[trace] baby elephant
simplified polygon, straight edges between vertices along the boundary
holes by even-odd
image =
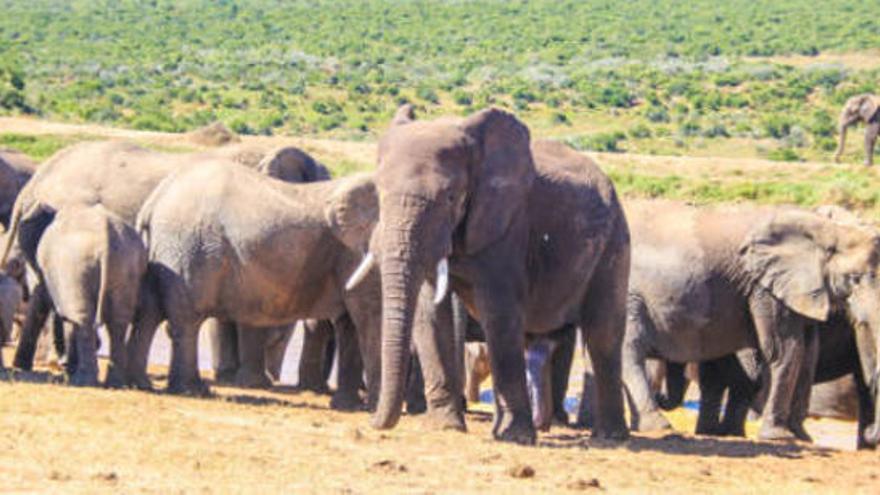
[[[141,280],[146,268],[146,250],[138,234],[119,217],[100,205],[69,207],[60,210],[41,238],[37,251],[38,262],[56,313],[62,319],[67,342],[68,370],[71,384],[81,386],[96,385],[98,381],[97,353],[97,328],[103,324],[107,327],[110,337],[111,363],[106,380],[107,387],[120,387],[124,385],[126,368],[125,335],[136,308]]]

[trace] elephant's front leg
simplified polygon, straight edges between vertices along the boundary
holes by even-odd
[[[453,324],[453,311],[449,294],[436,306],[433,301],[435,292],[431,285],[424,284],[420,293],[414,323],[414,338],[417,354],[423,377],[428,416],[439,428],[466,431],[461,397],[460,366],[455,360],[460,354],[456,349],[456,342]]]
[[[735,359],[731,355],[716,359],[700,362],[699,369],[700,404],[695,433],[702,435],[723,435],[720,418],[723,395],[727,385],[725,378],[725,367],[730,366],[730,358]]]
[[[141,390],[152,390],[152,384],[147,372],[150,350],[155,333],[163,319],[158,301],[145,277],[141,284],[139,301],[132,326],[132,331],[126,343],[127,363],[126,378],[128,385]]]
[[[360,350],[358,345],[355,325],[350,316],[346,314],[334,320],[333,324],[337,346],[337,386],[331,401],[331,408],[339,410],[359,410],[364,407],[359,392],[361,386],[364,367]]]
[[[558,336],[556,349],[553,356],[551,384],[553,411],[553,421],[563,425],[568,425],[568,415],[564,404],[568,387],[576,344],[576,328],[572,325],[567,325]]]
[[[770,383],[765,407],[762,416],[762,425],[758,435],[760,440],[794,440],[797,436],[790,430],[790,422],[795,389],[800,372],[801,365],[805,357],[804,322],[801,317],[793,313],[765,291],[757,289],[749,300],[750,308],[763,355],[768,363],[770,372]]]
[[[120,323],[114,322],[106,324],[110,338],[110,350],[111,360],[105,380],[105,385],[109,388],[121,388],[125,386],[126,382],[126,370],[128,369],[127,358],[127,353],[125,347],[125,337],[127,326],[126,322]]]
[[[30,371],[33,367],[33,363],[39,337],[51,309],[51,300],[44,285],[41,281],[34,288],[29,301],[27,314],[21,331],[13,363],[14,368]]]
[[[622,368],[626,394],[629,404],[631,428],[636,431],[652,431],[672,428],[670,424],[662,414],[659,409],[651,389],[646,366],[645,338],[647,338],[648,324],[645,320],[646,316],[641,311],[632,313],[627,319],[625,337],[622,350]],[[587,344],[592,347],[593,343]]]
[[[789,428],[800,441],[812,442],[812,438],[804,428],[804,422],[808,414],[811,392],[815,377],[815,371],[819,355],[819,350],[817,330],[813,325],[806,325],[804,333],[804,354],[803,361],[800,367],[794,389],[793,401],[791,407],[791,416],[789,420]]]
[[[326,350],[333,338],[334,330],[332,323],[328,320],[305,320],[302,324],[303,333],[298,372],[298,382],[297,387],[304,390],[308,390],[318,393],[324,393],[328,392],[327,379],[323,372],[327,366],[325,362],[328,358]],[[331,368],[333,358],[332,353],[329,358]]]
[[[235,376],[235,384],[240,387],[253,388],[268,388],[272,386],[272,382],[266,371],[266,346],[268,333],[272,328],[260,327],[254,327],[241,324],[237,325],[239,357],[240,366]]]

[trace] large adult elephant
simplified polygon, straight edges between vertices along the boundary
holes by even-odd
[[[880,130],[880,97],[872,94],[863,94],[849,98],[841,110],[838,122],[839,143],[834,156],[834,161],[839,162],[844,151],[847,131],[849,127],[861,122],[866,125],[864,141],[865,165],[870,166],[873,162],[874,147]]]
[[[305,184],[289,184],[242,167],[209,164],[168,176],[150,196],[138,216],[137,228],[148,241],[149,257],[148,278],[160,304],[145,306],[158,313],[141,321],[168,320],[173,350],[167,389],[180,393],[201,393],[207,390],[197,368],[198,327],[207,316],[237,322],[242,333],[256,327],[287,325],[304,318],[333,319],[338,329],[341,315],[349,317],[345,331],[356,335],[366,369],[367,381],[373,404],[377,395],[380,299],[377,273],[364,274],[369,280],[350,291],[344,290],[345,281],[358,265],[378,213],[372,177],[364,176]],[[156,325],[139,325],[130,340],[131,348],[140,357],[129,361],[143,363]],[[339,345],[356,339],[340,337]]]
[[[31,160],[23,154],[14,150],[0,149],[0,224],[8,230],[11,213],[18,194],[37,169],[37,163]]]
[[[649,390],[644,364],[646,357],[657,357],[678,362],[702,361],[718,358],[744,348],[759,348],[770,368],[770,384],[759,437],[766,439],[810,438],[802,426],[813,381],[818,347],[815,336],[815,321],[827,321],[834,311],[844,312],[855,324],[859,351],[866,376],[877,376],[876,352],[880,325],[880,281],[876,278],[880,256],[880,240],[871,230],[834,221],[812,212],[791,208],[744,206],[697,207],[673,202],[633,201],[626,206],[633,235],[633,263],[624,351],[624,377],[636,429],[668,427]]]
[[[536,437],[527,390],[524,356],[525,332],[541,335],[570,323],[582,327],[597,374],[598,415],[593,432],[598,437],[627,438],[624,415],[620,374],[620,353],[625,317],[625,301],[629,267],[629,236],[626,222],[612,183],[591,160],[556,142],[531,142],[528,128],[508,112],[490,108],[463,119],[415,120],[409,105],[401,107],[380,143],[376,179],[380,213],[365,264],[375,261],[382,276],[382,380],[380,402],[372,424],[378,428],[391,428],[399,421],[416,307],[429,308],[431,299],[442,300],[448,288],[454,289],[486,333],[496,399],[494,437],[503,440],[534,444]],[[437,325],[432,332],[415,331],[416,345],[425,375],[430,410],[450,428],[464,429],[455,351],[451,353],[453,334]]]
[[[318,164],[299,149],[284,147],[272,150],[248,145],[238,145],[193,153],[165,153],[146,149],[131,143],[113,141],[80,143],[61,150],[42,165],[22,189],[15,203],[5,257],[16,240],[25,259],[40,274],[35,252],[40,238],[58,211],[68,206],[101,204],[131,225],[146,198],[161,180],[172,172],[208,163],[236,164],[263,169],[266,173],[307,180],[320,180],[326,172],[316,168]],[[43,285],[38,283],[33,289],[27,315],[13,365],[22,369],[31,369],[38,336],[46,320],[51,305]]]

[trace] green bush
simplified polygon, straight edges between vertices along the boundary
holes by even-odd
[[[622,150],[619,146],[620,142],[626,139],[625,133],[619,132],[600,133],[576,137],[568,139],[567,143],[574,148],[581,151],[587,150],[605,152],[621,152]]]
[[[792,162],[802,161],[802,159],[795,150],[787,147],[782,148],[778,148],[770,151],[767,156],[769,160],[777,161]]]

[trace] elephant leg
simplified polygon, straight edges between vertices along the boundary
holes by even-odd
[[[661,413],[654,399],[646,366],[646,339],[650,331],[648,317],[644,308],[640,303],[633,303],[639,307],[629,309],[630,313],[627,317],[625,338],[621,355],[625,390],[630,412],[631,428],[636,431],[652,431],[670,429],[671,425]],[[591,341],[587,347],[592,347]]]
[[[77,360],[76,371],[69,377],[69,384],[76,386],[98,386],[97,346],[96,331],[93,325],[83,326],[75,325],[69,322],[64,323],[72,327],[70,331],[73,337],[71,349],[76,348]]]
[[[132,329],[126,344],[127,362],[126,378],[128,385],[141,390],[152,390],[152,384],[147,373],[150,350],[155,333],[163,319],[158,300],[146,276],[141,286],[139,301],[132,324]]]
[[[866,438],[866,431],[872,424],[874,416],[874,409],[875,405],[870,388],[864,379],[864,375],[860,369],[857,369],[854,374],[858,399],[858,420],[857,443],[857,450],[868,449],[874,450],[875,446],[869,443]]]
[[[332,338],[334,331],[332,323],[328,320],[306,320],[302,321],[303,335],[298,371],[298,380],[297,389],[308,390],[318,393],[324,393],[328,392],[327,381],[324,372],[326,361],[330,361],[330,368],[332,368],[333,355],[327,356],[326,350]]]
[[[203,325],[210,333],[210,340],[212,347],[213,364],[215,381],[219,383],[235,383],[236,377],[240,367],[239,357],[240,353],[239,344],[239,334],[237,325],[232,321],[211,318]]]
[[[254,327],[241,324],[237,324],[239,359],[240,365],[235,377],[235,384],[240,387],[251,388],[268,388],[272,387],[272,382],[266,371],[266,349],[268,334],[271,328],[265,327]]]
[[[665,374],[665,392],[661,393],[655,394],[655,400],[661,409],[666,410],[672,410],[681,406],[689,383],[685,375],[686,364],[673,362],[665,362],[666,373]]]
[[[420,362],[417,354],[415,351],[412,355],[411,364],[408,376],[407,389],[405,398],[406,410],[408,414],[412,415],[425,413],[427,409],[427,402],[424,391],[425,389],[425,384]]]
[[[480,385],[484,378],[481,372],[483,368],[488,368],[488,358],[484,343],[472,342],[466,344],[465,349],[465,396],[467,401],[472,402],[479,402]]]
[[[171,366],[169,372],[167,389],[169,393],[192,395],[207,395],[210,391],[200,377],[198,367],[198,340],[199,322],[190,321],[185,322],[169,320],[169,331],[172,344]]]
[[[21,331],[13,363],[13,367],[24,370],[32,370],[38,339],[51,309],[51,300],[44,285],[41,281],[34,288],[28,306],[27,314]]]
[[[460,364],[456,363],[457,352],[451,298],[448,294],[440,304],[434,304],[434,288],[428,284],[423,284],[419,297],[415,316],[413,337],[424,381],[424,388],[427,404],[427,413],[432,422],[440,428],[461,431],[466,430],[461,397]]]
[[[718,359],[702,361],[699,365],[699,376],[700,404],[695,433],[702,435],[722,435],[722,430],[720,422],[721,405],[726,385],[723,368],[730,365],[727,361],[733,356],[726,356]]]
[[[865,151],[865,165],[870,167],[873,163],[874,148],[877,138],[880,133],[880,122],[872,121],[866,127],[864,143]]]
[[[731,356],[731,362],[725,375],[725,379],[728,385],[728,398],[721,427],[723,435],[745,437],[745,425],[749,410],[761,386],[761,369],[762,365],[757,349],[744,349],[736,353],[735,357]]]
[[[552,360],[555,344],[550,337],[541,336],[531,339],[526,350],[526,374],[535,428],[540,431],[549,431],[552,419],[553,398],[552,389]]]
[[[266,370],[272,380],[276,382],[280,380],[287,349],[295,327],[294,325],[286,325],[272,328],[269,333],[266,345]]]
[[[770,370],[770,384],[762,417],[762,424],[759,434],[759,440],[792,440],[796,438],[789,425],[794,397],[794,393],[805,353],[804,330],[804,322],[765,291],[756,289],[749,301],[750,308],[761,348]]]
[[[362,382],[363,366],[361,354],[357,344],[356,329],[350,316],[347,314],[333,321],[336,336],[337,350],[337,387],[331,400],[331,408],[339,410],[361,410],[364,405],[360,397],[359,390]]]
[[[812,439],[803,426],[808,413],[811,392],[814,381],[816,365],[818,361],[819,351],[817,329],[814,325],[807,325],[804,332],[804,357],[796,380],[789,424],[789,428],[800,441],[812,442]]]
[[[126,371],[128,368],[125,337],[128,324],[115,322],[107,325],[108,332],[110,336],[110,362],[105,380],[105,386],[109,388],[121,388],[125,386],[126,382]]]
[[[556,334],[556,349],[553,356],[551,373],[552,407],[553,422],[563,425],[568,425],[568,413],[565,408],[565,403],[576,344],[576,327],[572,325],[567,325]]]

